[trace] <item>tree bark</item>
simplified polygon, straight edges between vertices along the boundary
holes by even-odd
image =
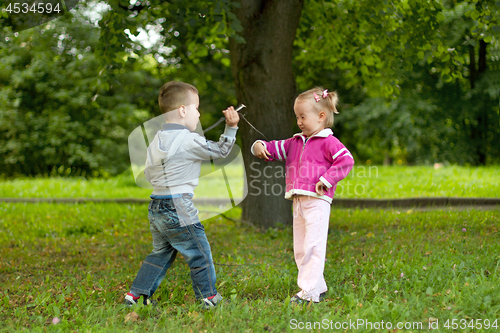
[[[486,164],[487,151],[489,143],[488,142],[488,109],[480,106],[484,104],[479,103],[479,108],[475,116],[477,121],[477,125],[472,125],[471,134],[471,139],[474,144],[477,157],[477,164],[482,165]],[[478,68],[476,70],[475,49],[471,44],[469,47],[470,65],[469,63],[470,79],[470,83],[471,89],[474,89],[476,85],[476,81],[487,71],[487,43],[483,40],[479,40]]]
[[[479,146],[477,151],[480,165],[486,165],[487,150],[489,145],[488,138],[488,110],[485,106],[479,110],[478,121],[478,128],[479,134],[481,138],[481,145]],[[483,40],[479,40],[479,54],[478,65],[477,78],[481,77],[487,69],[486,54],[487,56],[487,43]]]
[[[469,65],[469,77],[470,85],[471,89],[474,89],[475,85],[476,73],[475,51],[475,49],[473,45],[469,45],[469,56],[470,60]]]
[[[293,110],[293,105],[296,94],[295,81],[292,70],[292,56],[293,44],[303,5],[303,0],[243,0],[239,9],[235,10],[235,14],[239,19],[244,30],[241,35],[247,43],[242,44],[230,39],[230,50],[232,73],[235,83],[236,95],[239,102],[248,106],[243,112],[248,120],[270,140],[286,139],[292,136],[295,117]],[[278,162],[266,162],[257,158],[251,154],[250,149],[255,140],[264,138],[249,126],[245,121],[240,120],[243,156],[246,170],[248,195],[242,203],[242,218],[264,228],[272,227],[278,224],[291,224],[292,220],[291,201],[284,199],[285,185],[285,164]]]

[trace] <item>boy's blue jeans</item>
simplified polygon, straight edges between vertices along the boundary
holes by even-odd
[[[165,199],[154,199],[149,203],[148,214],[154,249],[145,259],[132,285],[131,291],[135,296],[144,295],[151,297],[163,279],[168,269],[174,261],[178,251],[182,254],[190,268],[193,288],[197,299],[206,298],[214,295],[218,292],[215,287],[216,279],[215,270],[211,253],[211,249],[205,234],[204,228],[197,215],[198,211],[192,204],[192,194],[183,194],[181,198]]]

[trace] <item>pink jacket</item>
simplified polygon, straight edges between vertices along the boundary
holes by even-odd
[[[291,138],[284,140],[274,140],[269,142],[258,140],[252,145],[251,150],[255,156],[253,146],[258,142],[262,142],[271,154],[270,161],[277,160],[286,161],[286,187],[285,198],[290,199],[295,195],[305,195],[324,199],[331,204],[338,182],[346,177],[351,170],[354,164],[353,156],[338,139],[334,137],[331,129],[328,128],[321,131],[308,139],[301,133],[295,135]],[[315,192],[315,185],[320,180],[328,187],[328,191],[321,196]]]

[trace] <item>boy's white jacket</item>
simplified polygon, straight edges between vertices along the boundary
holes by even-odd
[[[202,161],[207,160],[227,157],[231,151],[236,139],[237,128],[227,127],[217,143],[209,140],[195,132],[191,132],[184,125],[168,123],[163,125],[163,130],[158,131],[148,148],[144,173],[146,178],[154,188],[152,196],[160,196],[184,193],[189,193],[194,194],[194,190],[198,184]]]

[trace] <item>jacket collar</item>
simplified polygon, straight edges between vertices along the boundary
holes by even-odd
[[[329,128],[325,128],[325,129],[312,136],[313,137],[328,137],[329,135],[333,135],[333,131]],[[306,138],[304,134],[303,136],[303,133],[297,133],[292,136],[296,137],[294,136],[300,136],[304,139]]]
[[[174,123],[164,123],[163,126],[163,130],[175,130],[184,129],[188,129],[188,128],[180,124]]]

